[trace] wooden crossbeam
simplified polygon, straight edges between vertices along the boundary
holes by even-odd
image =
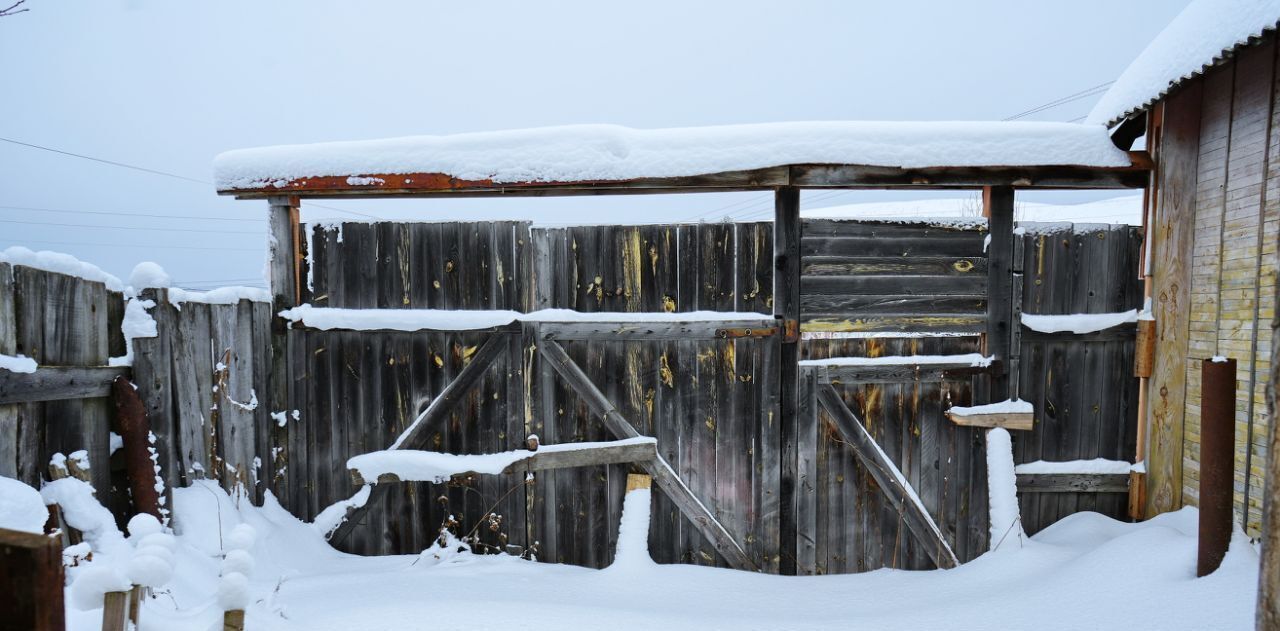
[[[844,403],[835,389],[828,384],[818,386],[817,391],[819,402],[831,418],[842,439],[852,447],[860,462],[875,481],[891,504],[902,516],[909,530],[921,544],[925,551],[939,568],[946,569],[955,567],[960,563],[928,512],[908,486],[899,469],[890,461],[858,418]]]
[[[756,169],[671,177],[639,178],[624,180],[497,182],[485,179],[467,180],[440,173],[387,174],[363,173],[305,177],[240,188],[220,188],[217,193],[242,198],[267,198],[289,195],[306,198],[347,197],[498,197],[659,194],[767,190],[783,187],[814,189],[866,188],[878,189],[909,189],[975,188],[986,186],[1016,186],[1022,188],[1079,189],[1141,188],[1146,185],[1152,161],[1146,151],[1130,151],[1131,165],[1122,167],[1086,167],[1069,165],[932,167],[908,168],[849,164],[795,164]]]
[[[1099,493],[1125,493],[1129,491],[1131,477],[1129,473],[1086,474],[1080,473],[1057,473],[1053,474],[1016,474],[1017,488],[1019,493],[1043,493],[1076,492]]]
[[[32,373],[22,373],[0,370],[0,405],[5,404],[105,397],[111,393],[111,384],[117,376],[129,376],[131,370],[127,367],[94,366],[90,367],[42,366]]]
[[[495,361],[508,347],[507,335],[495,334],[487,339],[471,360],[418,417],[390,448],[395,449],[419,449],[425,446],[432,430],[447,417]],[[382,502],[394,487],[381,485],[372,488],[369,496],[363,504],[349,508],[343,522],[329,534],[328,540],[333,543],[341,542],[349,535],[364,514],[369,508]]]
[[[905,381],[939,381],[949,379],[967,379],[975,375],[987,373],[990,367],[974,366],[969,362],[945,364],[856,365],[839,365],[821,366],[818,375],[819,383],[853,384],[880,383],[899,383]]]
[[[718,321],[644,322],[546,322],[538,324],[539,335],[545,339],[562,340],[632,341],[701,340],[730,339],[771,336],[777,334],[779,329],[773,319],[764,320]]]
[[[665,460],[659,456],[640,464],[662,490],[733,568],[753,571],[758,569],[745,552],[702,502],[697,499]],[[544,339],[538,346],[542,355],[555,370],[586,403],[593,413],[599,415],[607,428],[618,438],[633,438],[641,435],[617,410],[604,394],[598,389],[558,342]]]

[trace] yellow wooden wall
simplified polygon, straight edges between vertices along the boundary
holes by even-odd
[[[1153,193],[1155,217],[1150,236],[1152,244],[1153,304],[1158,336],[1156,365],[1148,390],[1148,513],[1160,512],[1198,503],[1201,373],[1201,360],[1220,354],[1238,360],[1237,382],[1235,492],[1237,519],[1256,535],[1260,518],[1268,425],[1265,388],[1270,372],[1271,325],[1275,309],[1276,243],[1280,204],[1280,122],[1278,118],[1275,39],[1269,37],[1175,91],[1153,111],[1153,124],[1160,129],[1151,144],[1159,166]]]

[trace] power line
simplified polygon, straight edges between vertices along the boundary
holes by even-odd
[[[154,213],[141,213],[93,210],[63,209],[0,205],[0,209],[39,212],[96,215],[129,217],[150,218],[183,219],[205,221],[246,222],[264,223],[266,219],[231,218],[227,217],[207,217],[188,215],[162,214]]]
[[[20,141],[0,136],[0,141],[71,157],[79,158],[118,167],[177,179],[208,186],[215,186],[211,182],[168,172],[86,155]],[[320,204],[310,204],[317,207],[374,219],[381,219],[377,216]]]
[[[0,219],[0,223],[70,227],[90,228],[114,230],[133,230],[175,232],[209,233],[232,234],[263,235],[264,233],[259,231],[213,230],[189,228],[165,228],[118,226],[85,224],[27,221],[20,220]]]
[[[1107,88],[1116,82],[1112,80],[1086,89],[1048,102],[1018,113],[1001,120],[1006,121],[1011,121],[1016,120],[1050,109],[1091,96],[1101,93]]]
[[[37,243],[49,245],[68,245],[94,247],[157,249],[223,251],[264,252],[265,248],[235,248],[204,246],[173,246],[146,244],[109,243],[89,242],[73,242],[34,240],[23,239],[22,244],[31,243]]]

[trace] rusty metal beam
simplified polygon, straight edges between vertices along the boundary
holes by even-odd
[[[1199,535],[1197,576],[1202,577],[1211,573],[1219,567],[1227,551],[1232,532],[1234,495],[1233,484],[1235,436],[1236,382],[1237,361],[1233,359],[1222,361],[1207,359],[1202,361],[1201,430],[1199,505]]]
[[[276,197],[284,195],[311,198],[374,197],[503,197],[662,194],[772,190],[784,186],[808,189],[834,189],[851,188],[896,189],[912,188],[933,189],[977,188],[988,186],[1058,189],[1125,189],[1146,187],[1152,163],[1146,151],[1131,151],[1129,167],[1089,167],[1074,165],[1045,165],[1018,167],[938,167],[913,169],[849,164],[795,164],[748,170],[663,178],[501,183],[486,179],[462,179],[439,173],[383,174],[354,174],[297,178],[253,187],[220,189],[218,193],[244,199]]]

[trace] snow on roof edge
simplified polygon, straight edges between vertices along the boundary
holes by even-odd
[[[1112,126],[1135,113],[1146,109],[1187,81],[1232,58],[1239,49],[1253,44],[1259,38],[1280,28],[1280,0],[1194,0],[1148,44],[1095,105],[1084,122]]]
[[[958,122],[831,121],[827,122],[795,122],[640,130],[616,125],[578,125],[499,131],[275,146],[227,151],[214,158],[215,184],[220,191],[284,186],[288,181],[303,178],[438,173],[461,179],[499,183],[617,181],[643,178],[676,177],[749,170],[793,164],[853,164],[904,168],[1069,165],[1091,167],[1126,167],[1131,163],[1127,153],[1115,147],[1102,125],[1047,122]]]

